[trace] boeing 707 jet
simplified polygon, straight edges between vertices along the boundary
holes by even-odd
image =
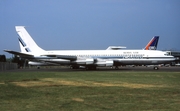
[[[121,65],[153,65],[164,64],[169,63],[175,60],[175,58],[167,53],[162,51],[156,50],[45,50],[38,46],[26,30],[24,26],[16,26],[15,29],[19,36],[18,38],[20,46],[21,52],[9,50],[3,50],[9,53],[17,55],[22,58],[25,58],[31,61],[34,61],[42,63],[53,64],[66,65],[70,65],[73,69],[78,68],[82,66],[86,68],[87,69],[96,69],[96,67],[107,66],[113,66],[117,67]],[[159,69],[156,66],[155,69]],[[155,45],[157,45],[156,42]],[[148,47],[150,46],[149,44]]]

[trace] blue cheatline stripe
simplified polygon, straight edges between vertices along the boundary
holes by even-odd
[[[123,57],[121,56],[98,56],[96,57],[92,57],[95,58],[108,59],[123,59]]]
[[[25,48],[26,52],[30,52],[32,51],[28,48]]]
[[[24,41],[20,38],[18,38],[19,41],[24,48],[26,45]]]

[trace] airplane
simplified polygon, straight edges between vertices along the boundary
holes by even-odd
[[[156,50],[157,48],[159,37],[160,36],[154,36],[148,43],[145,47],[144,50]],[[39,66],[52,66],[50,65],[56,66],[60,64],[50,63],[44,62],[30,61],[29,61],[28,64],[32,66],[38,66],[38,68],[41,68]],[[124,49],[127,47],[123,46],[110,46],[105,50],[115,50]],[[20,44],[20,47],[22,47],[21,50],[22,48],[21,52],[23,52],[23,48],[20,42],[19,46]]]
[[[17,55],[22,58],[25,58],[31,61],[33,61],[45,63],[50,64],[48,63],[54,64],[65,65],[69,65],[74,69],[81,68],[79,67],[84,67],[87,69],[96,69],[96,67],[100,67],[102,66],[109,67],[113,67],[113,66],[117,67],[123,65],[153,65],[164,64],[169,63],[175,60],[175,57],[165,52],[157,50],[47,50],[47,51],[39,47],[26,30],[24,26],[16,26],[15,28],[19,36],[18,38],[21,50],[21,52],[9,50],[3,50],[6,52]],[[154,69],[158,69],[157,65],[156,67],[155,65]]]

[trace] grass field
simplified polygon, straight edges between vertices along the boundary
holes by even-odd
[[[142,110],[157,111],[180,111],[180,72],[145,72],[111,71],[87,71],[57,72],[53,71],[47,72],[37,71],[32,71],[30,72],[27,71],[23,72],[0,72],[0,110],[3,111],[62,111],[107,111],[111,110],[118,111],[138,111]]]

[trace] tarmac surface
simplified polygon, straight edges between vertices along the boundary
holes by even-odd
[[[10,70],[0,71],[0,73],[7,72],[37,72],[35,71],[42,72],[49,72],[47,71],[54,72],[65,72],[80,71],[122,71],[122,72],[126,71],[124,72],[129,71],[127,72],[132,71],[132,72],[135,71],[145,71],[150,72],[148,71],[155,72],[180,72],[180,67],[170,66],[172,67],[159,67],[159,69],[158,70],[154,70],[153,67],[137,66],[139,67],[120,67],[117,69],[112,68],[108,67],[97,67],[97,69],[96,70],[92,70],[78,69],[71,69],[68,67],[64,67],[60,66],[56,67],[50,67],[46,66],[48,67],[42,67],[39,69],[38,69],[35,67],[31,68],[19,69]]]

